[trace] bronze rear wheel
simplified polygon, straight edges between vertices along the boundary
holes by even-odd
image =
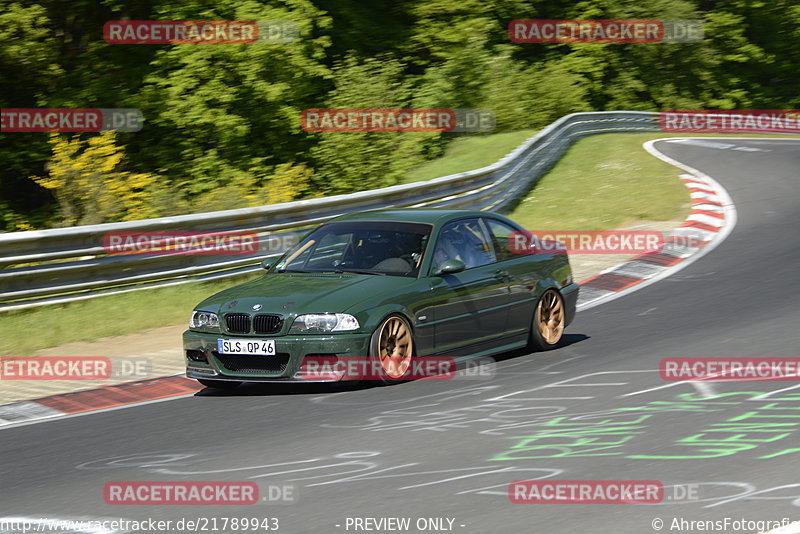
[[[537,303],[532,324],[530,340],[531,348],[539,350],[548,350],[558,345],[563,336],[565,325],[565,308],[563,298],[556,289],[548,289],[542,295]]]

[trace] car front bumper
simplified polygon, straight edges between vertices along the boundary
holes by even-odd
[[[184,356],[186,363],[186,376],[195,379],[246,382],[336,382],[338,378],[317,376],[312,378],[300,373],[303,360],[306,356],[367,357],[369,353],[370,334],[363,333],[324,335],[253,337],[199,332],[188,330],[183,333]],[[266,338],[275,340],[276,356],[242,355],[228,355],[217,353],[217,339],[238,339],[249,341]]]

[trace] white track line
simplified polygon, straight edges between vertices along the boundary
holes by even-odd
[[[643,146],[649,153],[665,162],[677,167],[706,183],[713,185],[722,201],[725,224],[718,233],[714,234],[710,241],[702,249],[678,263],[669,267],[660,273],[635,285],[618,292],[611,293],[600,298],[578,306],[578,311],[583,311],[624,296],[664,279],[692,264],[710,252],[722,243],[730,234],[735,226],[737,219],[736,209],[730,196],[723,186],[709,176],[696,169],[669,157],[657,150],[653,145],[657,142],[677,138],[661,138],[645,142]]]

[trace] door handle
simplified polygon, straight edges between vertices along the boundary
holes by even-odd
[[[499,269],[495,271],[495,278],[500,279],[507,279],[510,277],[509,276],[508,272],[502,269]]]

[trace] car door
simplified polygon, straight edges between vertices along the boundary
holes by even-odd
[[[502,221],[486,216],[483,220],[488,227],[498,260],[497,265],[498,269],[507,274],[509,283],[509,311],[507,328],[509,335],[514,336],[518,335],[527,337],[531,324],[535,302],[534,291],[538,282],[545,276],[549,268],[546,260],[551,256],[543,254],[521,254],[511,249],[509,239],[518,229]]]
[[[505,331],[508,296],[507,282],[504,276],[498,275],[495,252],[485,228],[476,217],[451,221],[440,230],[434,250],[430,274],[430,299],[434,325],[434,342],[437,353],[460,351],[465,355],[470,352],[470,348],[502,337]],[[446,259],[458,259],[467,266],[462,272],[437,276],[433,274]]]

